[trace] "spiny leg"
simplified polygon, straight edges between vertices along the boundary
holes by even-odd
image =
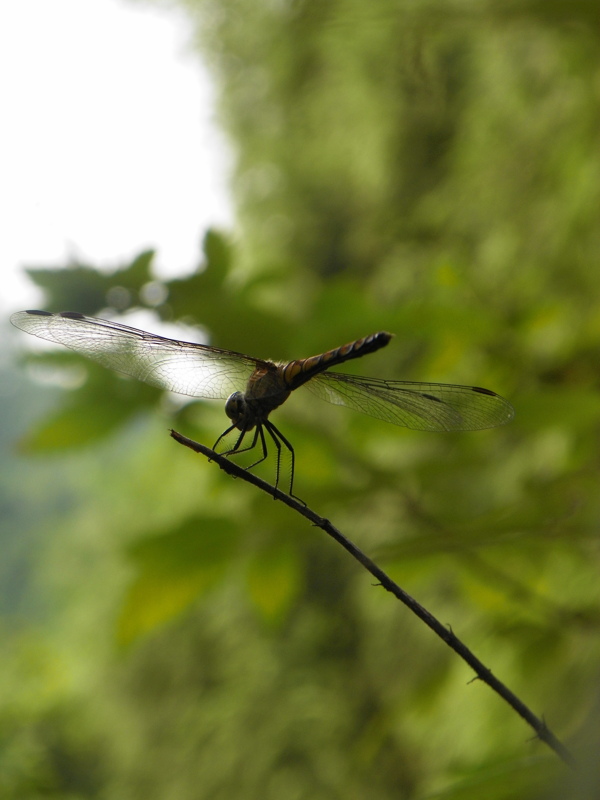
[[[241,453],[250,451],[255,448],[257,442],[259,431],[258,425],[253,435],[251,444],[249,446],[242,448],[240,446],[242,443],[244,437],[248,430],[244,430],[242,434],[238,439],[235,446],[228,454],[235,455]]]
[[[217,447],[220,442],[230,433],[235,429],[236,425],[232,425],[226,429],[218,438],[215,442],[212,448],[217,453]],[[246,431],[242,431],[241,435],[236,444],[236,448],[239,443],[240,443],[244,436],[245,432]],[[232,450],[227,450],[225,454],[232,452]]]
[[[258,435],[258,429],[256,430],[251,443],[249,446],[242,448],[241,445],[249,429],[242,429],[240,434],[237,439],[234,446],[222,452],[221,455],[225,456],[234,455],[251,450],[256,446]],[[227,437],[237,426],[232,425],[221,434],[213,446],[213,450],[215,450],[220,441]]]
[[[282,449],[282,444],[290,455],[290,478],[288,492],[290,496],[303,503],[302,499],[293,494],[293,483],[295,471],[295,452],[291,444],[275,425],[267,420],[256,425],[251,444],[246,447],[241,447],[248,430],[243,428],[233,447],[225,451],[220,455],[228,456],[250,451],[255,448],[260,436],[262,456],[244,469],[250,470],[268,457],[268,450],[263,429],[263,425],[267,430],[277,449],[276,481],[274,485],[278,488],[281,475]],[[215,451],[218,444],[230,434],[237,426],[232,425],[219,436],[213,447]]]
[[[303,503],[304,501],[293,493],[293,485],[295,469],[295,452],[291,444],[288,440],[274,424],[269,421],[265,421],[265,426],[275,442],[278,449],[278,457],[276,480],[276,487],[278,484],[280,475],[281,463],[281,445],[282,443],[290,454],[290,479],[288,492],[290,496]]]
[[[263,423],[259,423],[256,427],[256,431],[253,442],[253,447],[255,446],[258,436],[260,436],[261,443],[262,449],[262,456],[257,460],[247,467],[245,469],[251,469],[266,459],[268,454],[268,451],[264,434],[263,427]]]
[[[280,479],[281,469],[281,441],[284,437],[280,435],[278,429],[271,423],[266,421],[256,425],[256,429],[252,444],[248,447],[232,452],[232,455],[254,449],[256,445],[259,436],[260,437],[262,453],[261,457],[245,468],[246,470],[250,470],[264,461],[268,455],[268,449],[263,427],[264,424],[277,449],[276,480],[275,487],[278,488]],[[292,455],[292,470],[293,468],[293,452],[289,443],[285,439],[285,445]]]
[[[249,470],[266,459],[268,453],[265,439],[261,424],[257,424],[255,428],[251,443],[245,447],[241,447],[245,436],[249,431],[249,429],[243,429],[232,447],[219,453],[228,457],[251,451],[256,447],[260,435],[262,453],[261,457],[251,464],[242,468]],[[218,438],[213,447],[215,449],[220,441],[226,438],[237,426],[232,425]]]
[[[278,432],[274,425],[266,420],[265,421],[265,426],[275,444],[277,451],[276,471],[276,475],[275,488],[278,488],[279,484],[280,475],[281,467],[281,444],[276,434]]]

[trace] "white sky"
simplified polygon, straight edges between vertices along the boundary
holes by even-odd
[[[187,271],[197,263],[201,239],[208,226],[232,227],[232,212],[226,187],[228,163],[226,146],[213,121],[213,91],[208,77],[190,45],[191,27],[176,11],[117,0],[21,0],[0,4],[0,314],[36,306],[43,298],[22,273],[20,266],[63,266],[70,254],[96,265],[117,266],[147,247],[156,247],[161,275],[171,275]]]

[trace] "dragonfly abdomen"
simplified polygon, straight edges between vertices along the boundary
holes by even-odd
[[[291,390],[297,388],[309,380],[314,376],[330,368],[346,361],[372,353],[387,345],[393,336],[386,332],[378,332],[321,354],[306,359],[291,361],[282,368],[283,378]]]

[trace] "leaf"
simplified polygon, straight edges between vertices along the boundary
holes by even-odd
[[[195,517],[187,520],[176,531],[147,538],[135,544],[129,552],[136,567],[137,575],[128,590],[123,604],[117,626],[117,638],[120,644],[127,645],[139,637],[149,633],[179,616],[196,600],[220,582],[226,574],[238,540],[238,530],[233,522],[217,517]]]
[[[301,589],[303,569],[298,554],[291,546],[281,544],[275,546],[271,546],[260,551],[250,563],[247,574],[247,584],[250,597],[256,609],[267,623],[276,625],[284,619]]]
[[[160,395],[154,388],[133,380],[123,378],[99,367],[85,363],[87,378],[81,388],[64,393],[65,401],[59,410],[45,417],[32,427],[19,443],[20,450],[29,453],[44,453],[86,446],[111,434],[133,417],[159,401]],[[28,356],[27,361],[35,364],[60,366],[76,364],[79,368],[81,359],[70,354],[59,352]]]
[[[110,291],[118,287],[126,290],[130,296],[129,301],[118,308],[124,309],[138,304],[138,294],[143,285],[152,280],[151,265],[155,254],[154,250],[144,250],[128,264],[110,272],[101,272],[96,268],[86,264],[74,262],[61,269],[28,268],[26,272],[35,284],[45,290],[48,298],[47,305],[50,309],[60,311],[69,310],[91,315],[96,314],[111,304]]]

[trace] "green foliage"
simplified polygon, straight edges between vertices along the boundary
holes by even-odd
[[[60,408],[33,425],[20,441],[20,448],[23,452],[40,454],[85,447],[117,431],[127,422],[141,413],[148,406],[156,404],[156,393],[146,386],[122,379],[86,362],[84,371],[84,384],[70,391],[64,403]],[[27,361],[30,365],[59,371],[63,370],[67,375],[70,368],[78,372],[77,383],[82,371],[81,358],[67,352],[54,352],[45,354],[28,354]]]
[[[233,550],[238,538],[236,526],[228,519],[195,517],[186,520],[178,529],[139,541],[131,548],[130,554],[137,567],[137,576],[130,588],[124,602],[118,629],[118,637],[121,643],[125,644],[171,620],[215,585],[221,583],[231,561]]]
[[[269,358],[305,357],[379,329],[396,334],[388,348],[347,368],[368,375],[483,385],[507,395],[516,407],[516,422],[502,430],[441,435],[404,431],[295,392],[275,418],[297,450],[296,491],[386,567],[397,581],[455,630],[491,668],[585,758],[598,727],[597,678],[600,659],[598,564],[598,399],[600,150],[598,23],[592,2],[465,3],[458,0],[270,3],[242,0],[187,0],[200,21],[199,36],[220,85],[222,120],[236,146],[237,244],[224,232],[208,231],[197,271],[154,292],[151,251],[111,274],[77,264],[55,272],[29,271],[54,310],[151,309],[160,320],[199,324],[212,344]],[[79,786],[77,797],[236,797],[591,797],[599,782],[595,760],[576,786],[507,706],[477,683],[453,655],[330,545],[280,507],[168,441],[169,425],[211,445],[226,423],[221,408],[190,403],[165,416],[164,398],[150,388],[89,368],[86,381],[21,439],[29,454],[48,459],[68,497],[39,528],[55,530],[39,556],[56,630],[52,648],[78,677],[52,697],[64,756],[74,769],[87,761],[64,720],[76,718],[99,759],[94,788]],[[34,775],[49,770],[58,796],[61,772],[43,759],[31,762]],[[37,686],[30,716],[45,720],[49,708]],[[72,357],[43,356],[53,369],[79,363]],[[9,733],[16,723],[5,704],[0,722]],[[260,474],[273,478],[269,461]]]
[[[121,300],[118,307],[128,306],[130,295],[136,296],[138,291],[151,280],[150,268],[154,255],[154,251],[145,251],[135,258],[132,263],[118,269],[107,277],[88,264],[71,263],[65,269],[55,270],[28,268],[27,273],[32,281],[46,292],[49,306],[61,310],[77,310],[81,313],[92,314],[97,310],[99,300],[105,305],[112,289],[112,300]]]

